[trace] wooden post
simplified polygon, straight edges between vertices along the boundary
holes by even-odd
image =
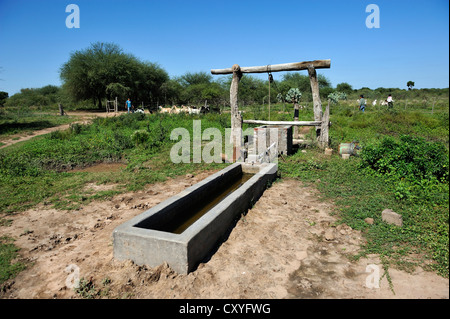
[[[317,77],[316,71],[313,65],[309,65],[308,68],[308,73],[309,75],[312,92],[313,104],[314,116],[314,120],[317,121],[321,121],[322,119],[322,107],[319,92],[319,85]],[[320,131],[322,129],[318,127],[316,127],[316,128],[316,135],[319,140],[321,135]]]
[[[299,104],[295,102],[294,105],[294,121],[296,121],[297,122],[299,118]],[[294,126],[293,131],[293,138],[296,139],[298,138],[298,126]]]
[[[328,100],[328,103],[325,112],[322,117],[321,129],[320,134],[319,144],[322,149],[327,148],[329,143],[329,126],[330,106],[330,100]]]
[[[239,82],[242,76],[239,65],[235,64],[232,68],[233,72],[232,82],[230,88],[230,95],[231,117],[231,142],[233,146],[233,161],[238,160],[241,156],[241,150],[242,128],[242,116],[239,111],[238,100],[238,90]]]
[[[64,111],[61,103],[59,103],[58,106],[59,106],[59,110],[60,116],[64,116]]]
[[[270,77],[269,80],[269,89],[268,104],[268,110],[269,114],[268,112],[268,118],[270,122],[270,110],[271,104],[270,97],[271,99],[270,92],[271,94],[270,90],[271,92],[270,87],[271,83],[270,82]]]

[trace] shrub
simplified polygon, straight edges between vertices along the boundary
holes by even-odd
[[[328,95],[328,99],[334,104],[338,103],[339,100],[347,100],[347,94],[342,92],[336,91],[334,91]]]
[[[379,174],[396,177],[400,179],[406,179],[418,181],[424,179],[430,180],[435,179],[440,182],[444,183],[448,183],[449,179],[449,173],[448,169],[449,161],[448,152],[442,143],[435,142],[428,142],[422,138],[403,135],[398,142],[392,137],[386,136],[379,145],[370,145],[366,146],[362,153],[362,158],[361,167],[366,167],[370,168]]]
[[[146,145],[150,138],[150,133],[145,130],[136,130],[131,136],[131,140],[136,144],[134,145],[139,146]]]

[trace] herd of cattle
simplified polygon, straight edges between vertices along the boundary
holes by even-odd
[[[181,105],[183,106],[179,107],[175,106],[164,108],[166,107],[158,106],[158,110],[160,113],[177,114],[183,113],[190,114],[204,114],[209,112],[211,107],[207,106],[203,106],[200,108],[190,108],[192,107]]]

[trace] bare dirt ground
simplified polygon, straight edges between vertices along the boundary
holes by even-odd
[[[112,200],[92,202],[79,211],[62,211],[41,206],[11,216],[12,222],[9,226],[0,226],[0,233],[15,238],[15,244],[21,249],[19,259],[28,263],[28,268],[6,283],[0,293],[0,298],[82,298],[71,287],[75,269],[79,269],[79,276],[88,280],[96,297],[111,298],[242,298],[273,298],[277,299],[288,298],[382,298],[449,298],[449,280],[418,268],[413,274],[391,268],[389,272],[395,294],[391,291],[385,275],[381,281],[379,288],[368,288],[366,281],[378,266],[382,277],[383,269],[379,259],[375,256],[357,261],[350,261],[347,256],[358,251],[363,239],[361,233],[345,225],[335,225],[336,218],[332,216],[333,204],[321,200],[316,190],[293,180],[284,180],[274,183],[248,212],[241,217],[229,235],[212,257],[188,275],[175,274],[166,263],[154,268],[136,265],[129,261],[118,261],[113,258],[112,233],[115,227],[206,177],[214,172],[204,172],[194,176],[185,176],[152,185],[142,191],[117,195]],[[111,189],[116,186],[89,184],[85,187],[94,190]],[[367,265],[373,265],[366,272]]]

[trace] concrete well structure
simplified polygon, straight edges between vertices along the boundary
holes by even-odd
[[[253,141],[255,145],[255,148],[257,155],[259,150],[267,149],[275,140],[277,144],[278,155],[291,155],[292,153],[293,138],[291,125],[265,125],[254,128],[254,132]]]

